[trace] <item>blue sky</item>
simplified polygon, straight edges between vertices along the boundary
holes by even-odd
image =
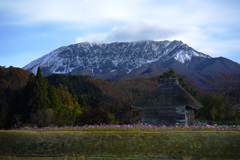
[[[85,41],[92,42],[106,43],[119,41],[164,40],[180,40],[197,50],[213,57],[223,56],[239,63],[240,63],[240,0],[0,0],[0,66],[8,66],[22,67],[34,60],[60,47]]]

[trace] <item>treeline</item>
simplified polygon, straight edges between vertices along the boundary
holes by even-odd
[[[216,94],[199,94],[197,90],[189,86],[195,86],[184,77],[176,74],[172,68],[160,76],[147,79],[138,79],[116,82],[92,79],[91,77],[87,76],[62,75],[58,74],[51,75],[47,77],[43,77],[39,67],[36,76],[24,70],[11,67],[9,68],[0,67],[0,128],[6,128],[20,127],[24,125],[33,125],[39,127],[53,125],[63,126],[65,125],[69,126],[91,124],[122,124],[137,123],[140,117],[140,111],[130,107],[138,98],[152,90],[158,85],[161,78],[178,78],[179,84],[188,92],[202,103],[204,107],[195,113],[198,119],[209,122],[222,121],[239,121],[239,111],[236,106],[238,106],[240,97],[240,89],[236,88],[226,93],[226,88]]]
[[[53,125],[63,126],[66,125],[71,126],[78,125],[108,123],[106,124],[114,123],[118,123],[115,119],[114,115],[100,107],[102,93],[100,89],[96,87],[93,83],[87,81],[85,77],[53,75],[47,79],[41,75],[41,68],[38,68],[37,75],[31,74],[25,86],[23,84],[22,88],[14,90],[5,86],[6,91],[1,86],[1,98],[0,102],[1,116],[0,128],[5,128],[20,127],[23,125],[35,125],[39,127]],[[11,95],[8,94],[7,90],[11,90]],[[4,74],[0,74],[5,76]],[[52,82],[52,84],[48,82]]]
[[[115,82],[91,79],[89,76],[82,76],[68,75],[54,74],[47,77],[42,76],[40,67],[35,77],[35,75],[21,69],[12,67],[8,68],[1,67],[0,78],[1,83],[0,94],[0,128],[16,128],[27,125],[34,125],[39,127],[43,126],[56,125],[61,126],[68,125],[102,124],[100,123],[111,124],[123,124],[136,123],[138,120],[132,121],[133,110],[131,107],[132,103],[139,97],[156,87],[157,83],[156,79],[130,80],[131,81]],[[139,115],[139,111],[133,113]],[[15,75],[22,75],[20,77]]]

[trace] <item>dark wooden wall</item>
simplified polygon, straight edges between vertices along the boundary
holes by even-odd
[[[180,107],[176,107],[176,123],[179,124],[184,125],[186,122],[185,115],[186,117],[186,107],[184,106],[178,106]]]
[[[188,124],[193,124],[194,118],[194,110],[188,107],[182,106],[178,106],[180,107],[168,107],[157,109],[143,109],[141,110],[142,114],[141,121],[143,124],[166,125],[168,125],[173,124],[171,125],[179,124],[183,125],[185,124],[190,125]]]

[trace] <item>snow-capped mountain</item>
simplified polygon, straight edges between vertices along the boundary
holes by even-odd
[[[222,73],[232,74],[236,74],[240,75],[240,65],[237,63],[222,57],[217,58],[213,58],[207,55],[197,51],[180,41],[150,41],[128,42],[118,42],[106,44],[90,43],[87,42],[61,47],[42,57],[30,63],[23,68],[36,74],[38,66],[40,66],[43,75],[48,75],[56,73],[59,74],[85,75],[89,75],[95,78],[114,80],[129,79],[139,77],[152,77],[161,74],[169,68],[173,68],[178,74],[183,75],[194,81],[198,86],[203,87],[209,84],[209,80],[217,79],[217,76]]]
[[[163,62],[173,58],[179,62],[183,64],[188,65],[191,61],[193,57],[211,58],[211,57],[202,53],[196,51],[187,45],[180,41],[141,41],[139,42],[119,42],[107,44],[87,43],[81,43],[63,47],[61,47],[42,57],[32,62],[24,67],[23,68],[36,74],[38,66],[41,66],[43,74],[47,75],[55,73],[69,74],[67,73],[76,74],[78,73],[83,74],[87,74],[93,76],[103,73],[110,72],[116,72],[129,73],[133,70],[154,62]]]

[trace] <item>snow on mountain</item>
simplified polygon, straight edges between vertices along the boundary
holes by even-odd
[[[180,41],[140,41],[138,42],[117,42],[106,44],[90,43],[86,42],[58,48],[50,53],[34,61],[23,67],[23,69],[30,71],[36,74],[38,66],[40,66],[44,75],[47,75],[55,73],[68,74],[68,73],[75,74],[85,74],[89,75],[94,76],[101,73],[109,73],[120,72],[123,74],[128,74],[133,70],[141,67],[144,65],[150,64],[156,62],[163,62],[173,58],[178,61],[187,66],[191,61],[193,57],[211,58],[211,57],[202,53],[196,51],[187,45]]]

